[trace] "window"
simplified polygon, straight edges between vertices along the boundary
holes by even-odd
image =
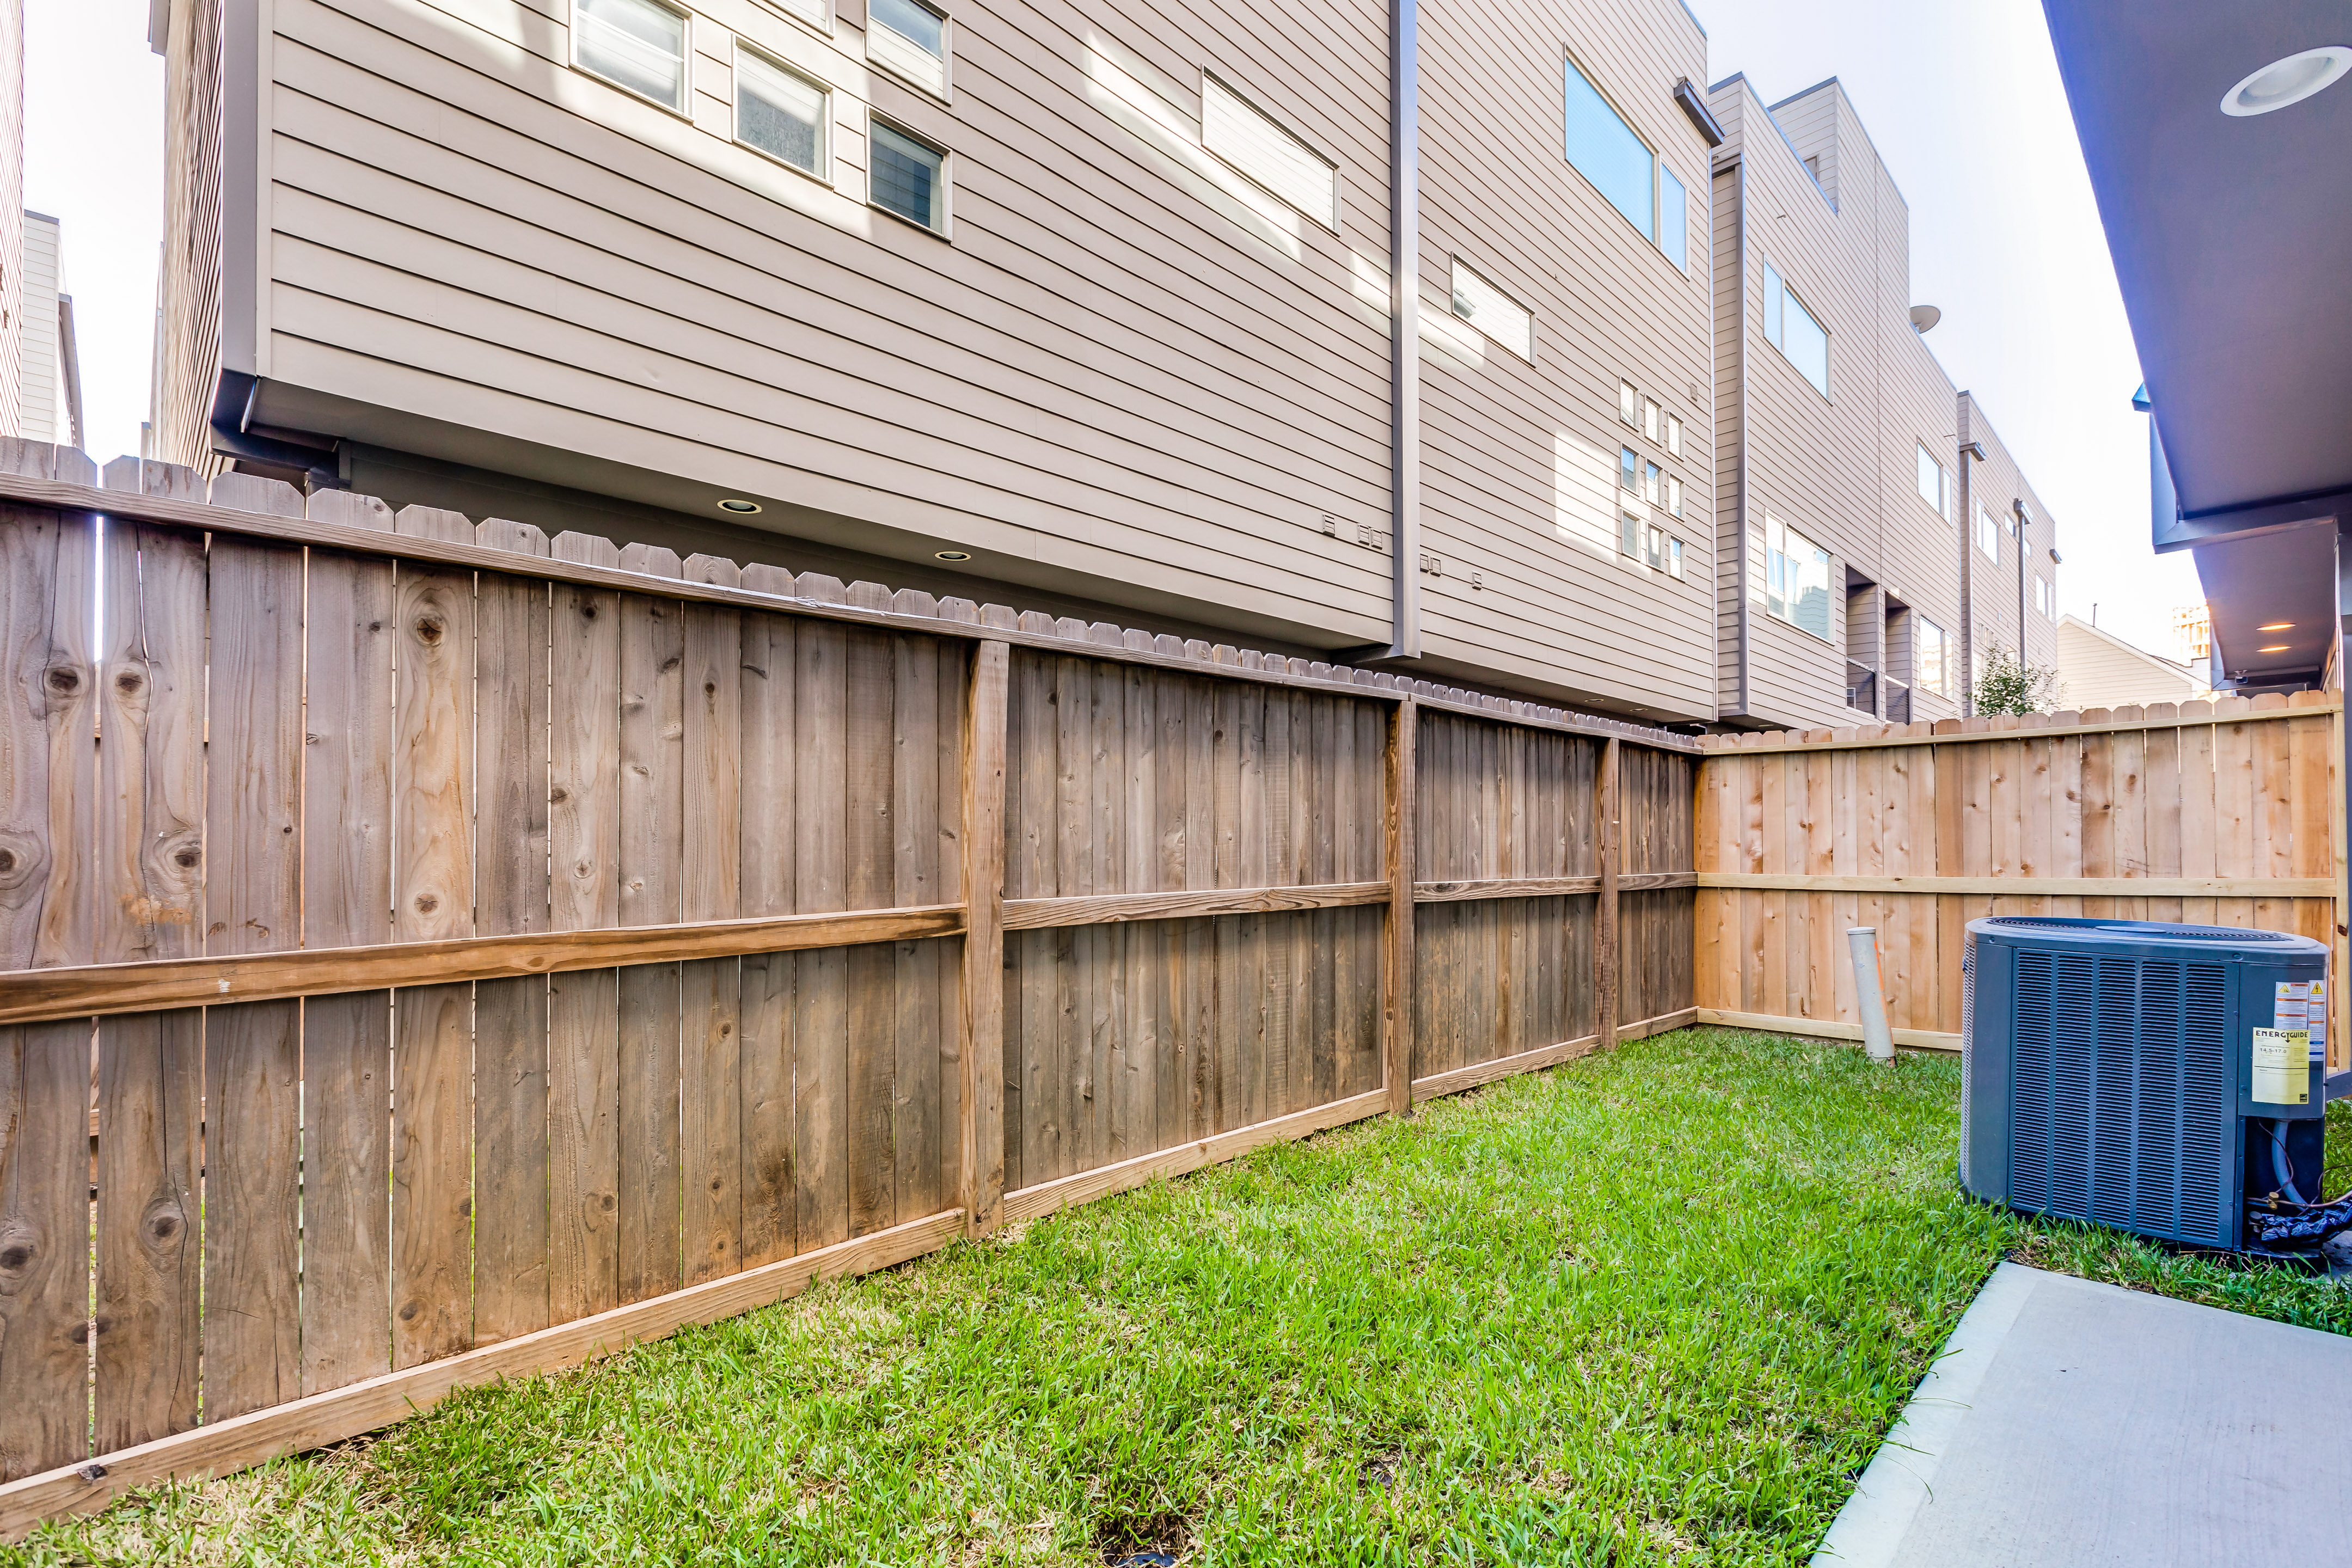
[[[1644,464],[1643,492],[1644,499],[1654,505],[1664,505],[1665,498],[1663,473],[1660,466],[1654,462]]]
[[[820,179],[826,177],[828,98],[826,89],[739,46],[735,61],[736,103],[736,136],[739,141]]]
[[[877,65],[934,93],[947,95],[948,18],[919,0],[869,0],[866,47],[868,58]]]
[[[1453,312],[1486,336],[1527,361],[1532,362],[1532,319],[1530,313],[1456,258],[1452,265]]]
[[[1942,516],[1949,515],[1945,469],[1921,442],[1916,448],[1917,474],[1917,488],[1921,498]]]
[[[1665,444],[1670,454],[1677,458],[1683,457],[1683,425],[1679,416],[1668,414],[1664,424],[1666,427]]]
[[[653,0],[576,0],[572,34],[575,65],[677,112],[685,112],[687,77],[687,22],[684,15]]]
[[[1621,381],[1620,393],[1620,420],[1627,426],[1638,427],[1636,408],[1637,393],[1631,384]]]
[[[1660,219],[1658,240],[1659,248],[1678,270],[1688,270],[1687,200],[1684,185],[1660,162],[1658,169]]]
[[[1952,676],[1949,638],[1941,627],[1922,616],[1916,616],[1916,681],[1919,689],[1948,699],[1952,696]]]
[[[869,153],[869,199],[877,207],[936,232],[945,233],[947,218],[946,153],[877,119],[872,121]]]
[[[1767,517],[1767,605],[1768,612],[1826,641],[1830,639],[1829,553],[1769,513]]]
[[[1685,542],[1677,537],[1669,541],[1667,555],[1667,570],[1670,576],[1681,581],[1685,575]]]
[[[1667,480],[1667,507],[1675,516],[1680,517],[1684,515],[1683,482],[1677,478],[1670,477]]]
[[[1641,518],[1631,509],[1621,507],[1621,550],[1626,555],[1639,557],[1642,552],[1642,542],[1644,525]]]
[[[1825,397],[1829,395],[1829,336],[1769,262],[1764,264],[1764,302],[1765,336]]]
[[[2036,573],[2034,579],[2034,599],[2037,610],[2045,617],[2054,616],[2054,586],[2048,579]]]
[[[1664,570],[1665,563],[1666,537],[1661,529],[1652,526],[1646,530],[1647,564],[1654,570]]]
[[[1641,427],[1645,437],[1654,443],[1661,438],[1661,407],[1654,399],[1643,399]]]
[[[1337,228],[1337,166],[1243,100],[1214,77],[1204,73],[1202,86],[1202,145],[1255,184],[1327,227]]]
[[[1572,59],[1564,62],[1565,155],[1571,165],[1646,238],[1651,239],[1678,269],[1687,270],[1687,198],[1683,186]]]
[[[1621,488],[1627,492],[1638,492],[1640,486],[1640,460],[1637,454],[1630,447],[1622,447],[1621,452],[1621,465],[1620,471]]]
[[[1989,558],[1997,563],[2000,559],[2000,530],[1989,510],[1980,506],[1978,513],[1977,543],[1979,550]]]

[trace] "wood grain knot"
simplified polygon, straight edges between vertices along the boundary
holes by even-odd
[[[45,674],[45,685],[50,692],[62,696],[72,696],[81,689],[81,677],[79,670],[69,666],[51,666]]]
[[[428,613],[418,616],[415,624],[414,632],[418,640],[430,646],[440,644],[446,633],[446,625],[445,619],[437,614]]]
[[[137,695],[143,688],[143,679],[139,672],[126,668],[116,676],[114,685],[117,691],[126,696]]]
[[[426,894],[418,896],[415,902],[415,909],[421,914],[431,914],[438,908],[438,898],[433,895]]]

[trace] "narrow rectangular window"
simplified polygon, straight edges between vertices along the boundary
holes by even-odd
[[[1337,227],[1337,166],[1241,98],[1214,76],[1204,73],[1202,80],[1202,144],[1210,151],[1255,184],[1326,227]]]
[[[2000,531],[1990,512],[1980,505],[1978,515],[1977,539],[1979,551],[1996,563],[2000,559]]]
[[[1915,674],[1917,685],[1930,693],[1948,698],[1951,695],[1948,639],[1941,627],[1921,616],[1917,624],[1917,641]]]
[[[2054,589],[2048,579],[2037,574],[2034,578],[2036,608],[2046,618],[2054,614]]]
[[[1621,447],[1620,486],[1624,491],[1638,493],[1640,486],[1639,469],[1640,460],[1637,454],[1630,447]]]
[[[1645,463],[1643,478],[1643,498],[1653,505],[1663,505],[1664,498],[1661,467],[1654,462]]]
[[[1783,351],[1787,357],[1825,397],[1829,395],[1829,335],[1792,291],[1783,289],[1782,312],[1785,340]]]
[[[1630,509],[1621,508],[1621,550],[1626,555],[1638,557],[1641,553],[1643,523],[1639,516]]]
[[[1658,246],[1668,260],[1679,270],[1686,272],[1688,268],[1687,197],[1682,183],[1668,171],[1661,160],[1658,168],[1660,216]]]
[[[1940,515],[1947,515],[1945,493],[1945,473],[1942,466],[1928,451],[1923,442],[1916,446],[1917,491],[1925,501]]]
[[[1647,563],[1654,570],[1663,570],[1665,563],[1665,536],[1661,529],[1652,525],[1647,531]]]
[[[1532,318],[1529,312],[1456,258],[1452,265],[1452,310],[1483,334],[1528,362],[1532,362]]]
[[[1621,381],[1620,391],[1620,416],[1622,423],[1629,426],[1637,426],[1637,393],[1630,383]]]
[[[875,64],[934,93],[944,97],[947,89],[948,20],[944,14],[917,0],[869,0],[866,53]]]
[[[1786,619],[1788,567],[1785,531],[1779,520],[1768,514],[1766,527],[1767,561],[1766,580],[1768,614]]]
[[[1666,436],[1665,444],[1670,454],[1677,458],[1683,457],[1683,423],[1679,416],[1670,414],[1666,417]]]
[[[1685,542],[1678,538],[1669,540],[1667,558],[1667,570],[1670,576],[1677,580],[1683,579],[1685,575]]]
[[[945,232],[947,210],[946,153],[881,121],[874,120],[870,123],[869,172],[869,197],[874,205],[935,232]]]
[[[1649,148],[1570,59],[1565,62],[1565,154],[1569,162],[1647,238],[1656,237],[1654,161]]]
[[[1683,482],[1678,477],[1669,477],[1667,480],[1668,509],[1674,515],[1680,517],[1684,515],[1684,500]]]
[[[1659,441],[1661,435],[1661,407],[1654,399],[1643,399],[1642,414],[1642,428],[1645,437],[1654,442]]]
[[[1830,639],[1830,557],[1828,552],[1768,513],[1768,612],[1826,641]]]
[[[828,94],[824,89],[739,46],[735,63],[737,140],[820,179],[825,177],[827,154]]]
[[[1777,347],[1782,347],[1784,342],[1782,311],[1785,286],[1777,269],[1767,261],[1763,267],[1764,279],[1763,296],[1764,334],[1768,342]]]
[[[684,113],[687,79],[687,21],[684,15],[653,0],[575,0],[572,33],[574,61],[579,67],[672,110]]]

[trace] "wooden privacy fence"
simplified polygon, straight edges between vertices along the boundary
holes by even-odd
[[[1707,740],[1698,784],[1696,997],[1701,1019],[1844,1038],[1862,1037],[1843,933],[1855,924],[1878,927],[1889,1019],[1901,1044],[1958,1048],[1963,931],[1969,921],[1992,913],[2143,919],[2294,931],[2330,944],[2339,977],[2347,947],[2340,694],[2306,692],[2192,703]],[[2331,1062],[2346,1063],[2344,986],[2338,984]]]
[[[560,1366],[1119,1188],[1690,1020],[1695,743],[1375,674],[605,541],[225,477],[118,460],[100,490],[80,453],[0,445],[0,1536],[166,1475],[199,1476],[372,1429],[469,1382]]]

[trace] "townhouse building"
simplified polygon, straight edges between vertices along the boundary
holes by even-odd
[[[1342,2],[1274,15],[1205,0],[1139,10],[1027,0],[168,0],[155,42],[170,64],[173,132],[156,455],[573,531],[1421,674],[1663,724],[1835,723],[1877,714],[1958,712],[1965,645],[1956,394],[1908,324],[1906,215],[1834,83],[1780,108],[1831,172],[1811,174],[1768,111],[1739,79],[1708,89],[1706,34],[1682,0]],[[1811,303],[1831,369],[1816,409],[1764,294],[1767,273]],[[1743,240],[1740,180],[1811,197],[1801,239]],[[1954,488],[1925,519],[1911,481],[1914,440]]]

